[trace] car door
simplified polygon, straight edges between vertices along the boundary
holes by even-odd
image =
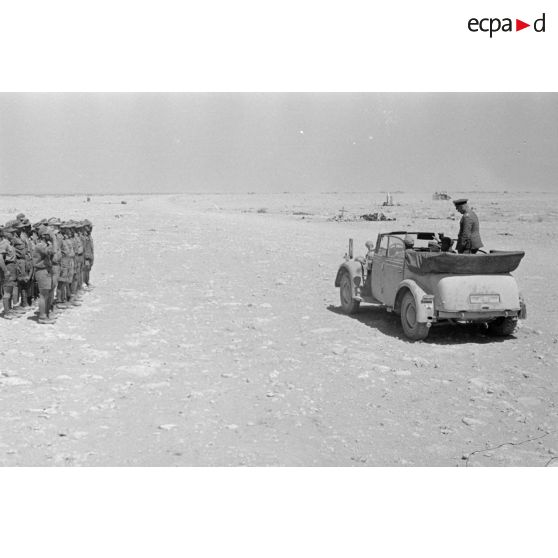
[[[384,287],[384,272],[386,257],[387,259],[388,242],[389,236],[381,236],[373,258],[372,271],[372,294],[375,299],[383,303],[384,299],[383,293]]]
[[[395,298],[399,285],[403,279],[403,274],[405,250],[405,245],[402,239],[394,236],[390,236],[384,266],[383,281],[384,285],[382,302],[388,306],[394,307]]]

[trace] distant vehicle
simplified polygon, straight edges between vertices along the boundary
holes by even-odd
[[[489,253],[465,254],[431,251],[431,246],[445,235],[428,232],[397,231],[379,234],[375,245],[371,240],[365,244],[369,251],[364,258],[353,258],[352,238],[349,242],[349,252],[337,272],[335,286],[340,288],[341,307],[348,315],[357,312],[362,302],[381,306],[400,315],[403,332],[410,340],[421,340],[426,338],[432,325],[438,323],[485,323],[488,332],[498,336],[511,335],[515,330],[519,319],[526,319],[526,306],[521,296],[515,279],[510,272],[516,269],[524,255],[522,251],[511,252],[493,251]]]

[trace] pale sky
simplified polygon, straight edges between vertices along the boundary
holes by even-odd
[[[558,94],[416,94],[330,93],[288,94],[254,93],[240,94],[53,94],[0,94],[0,194],[168,192],[302,192],[390,190],[463,191],[476,190],[553,191],[558,174]]]

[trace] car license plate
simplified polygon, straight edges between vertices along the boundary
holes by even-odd
[[[469,299],[472,304],[500,303],[500,296],[497,294],[484,294],[482,295],[470,295]]]

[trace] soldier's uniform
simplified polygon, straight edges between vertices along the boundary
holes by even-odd
[[[77,249],[76,230],[76,223],[73,221],[69,221],[66,228],[67,232],[67,236],[69,243],[70,267],[70,279],[69,283],[70,291],[70,303],[74,306],[80,306],[81,304],[77,298],[77,292],[78,276],[77,278],[78,269],[76,253]]]
[[[457,209],[462,208],[467,209],[462,213],[462,217],[460,221],[460,227],[456,247],[458,253],[468,253],[475,254],[483,245],[480,235],[480,230],[479,221],[477,215],[466,206],[468,199],[458,199],[453,202]]]
[[[53,233],[52,240],[52,245],[53,251],[51,259],[52,263],[52,284],[49,304],[53,311],[53,312],[57,312],[56,303],[58,298],[57,293],[58,284],[61,270],[61,260],[62,256],[60,244],[61,244],[61,239],[58,228],[61,222],[58,218],[51,218],[48,223],[52,233]]]
[[[83,240],[84,238],[84,256],[85,260],[84,265],[84,281],[87,289],[91,288],[90,283],[90,273],[94,260],[94,248],[92,236],[91,237],[93,224],[87,219],[84,222],[85,226],[84,228],[85,230]]]
[[[54,252],[53,242],[49,242],[45,239],[51,234],[46,226],[43,225],[38,228],[38,240],[34,248],[33,255],[33,263],[35,271],[35,275],[39,291],[39,323],[44,324],[54,323],[54,321],[49,315],[50,309],[49,304],[52,285],[52,263],[51,259]]]
[[[28,245],[21,236],[25,224],[21,221],[17,221],[13,224],[14,230],[14,235],[12,243],[16,252],[16,268],[17,284],[13,291],[12,302],[12,307],[15,312],[24,313],[28,310],[27,291],[27,286],[29,278],[29,274],[27,270],[28,250]],[[20,297],[21,295],[21,304],[17,306]]]
[[[6,319],[11,319],[16,316],[12,309],[12,301],[13,291],[17,284],[16,251],[12,244],[11,226],[8,226],[3,229],[3,234],[4,238],[0,241],[0,258],[2,258],[2,263],[0,267],[2,274],[2,287],[3,293],[2,297],[4,313],[3,316]]]
[[[60,245],[61,253],[61,265],[59,281],[59,287],[61,304],[58,305],[63,308],[68,308],[70,299],[70,285],[72,281],[74,272],[74,264],[73,260],[74,256],[73,246],[68,233],[67,223],[62,223],[60,228],[61,230],[62,240]]]
[[[27,299],[26,301],[30,306],[33,296],[33,263],[32,254],[34,243],[29,234],[31,225],[26,218],[22,223],[21,227],[20,238],[26,244],[25,257],[25,271],[27,279],[24,285],[24,291],[22,291],[22,305],[24,302],[24,292]]]
[[[81,231],[82,229],[82,224],[77,222],[76,227],[76,232],[74,237],[75,241],[75,248],[76,270],[76,296],[80,296],[82,293],[83,278],[84,256],[84,248]]]

